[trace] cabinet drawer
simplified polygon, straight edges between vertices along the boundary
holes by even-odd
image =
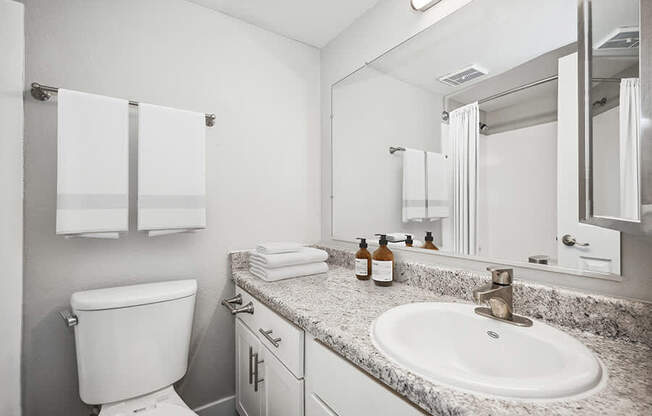
[[[251,295],[242,289],[238,287],[235,292],[242,295],[244,305],[251,301],[254,306],[254,314],[240,314],[238,315],[242,320],[254,333],[265,347],[275,356],[298,378],[302,378],[304,373],[303,362],[304,364],[304,331],[277,314],[257,300]]]

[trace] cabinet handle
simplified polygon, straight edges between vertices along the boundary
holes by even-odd
[[[251,385],[253,381],[253,369],[252,360],[254,356],[253,351],[253,349],[250,345],[249,347],[249,384]]]
[[[280,343],[282,339],[279,337],[274,339],[271,335],[273,331],[271,329],[266,331],[259,327],[259,331],[274,347],[278,348]]]
[[[265,379],[260,379],[258,378],[259,372],[259,364],[263,364],[264,360],[258,360],[258,353],[254,353],[253,356],[255,364],[254,367],[254,391],[257,392],[258,390],[258,384],[263,382],[264,380]]]

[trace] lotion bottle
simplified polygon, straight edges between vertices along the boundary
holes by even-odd
[[[413,247],[413,240],[411,235],[406,235],[405,244],[406,247]]]
[[[434,245],[433,241],[434,239],[432,235],[432,232],[428,231],[426,233],[424,246],[423,244],[422,248],[427,249],[436,250],[440,250]]]
[[[372,271],[372,258],[371,254],[367,249],[368,245],[365,238],[357,238],[360,240],[359,249],[355,255],[355,273],[356,277],[360,280],[367,280],[371,277]]]
[[[394,257],[392,251],[387,247],[388,241],[385,235],[380,235],[379,248],[373,252],[372,263],[372,278],[375,284],[379,286],[392,286],[394,267]]]

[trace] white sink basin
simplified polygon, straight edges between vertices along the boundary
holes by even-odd
[[[519,327],[474,314],[474,305],[447,303],[415,303],[400,306],[387,311],[377,318],[372,327],[372,338],[375,345],[381,352],[406,369],[436,384],[446,384],[463,390],[516,399],[556,399],[588,394],[595,391],[602,385],[601,381],[606,378],[606,372],[594,354],[578,340],[563,332],[536,320],[531,327]]]

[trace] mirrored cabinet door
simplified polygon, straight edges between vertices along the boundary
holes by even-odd
[[[651,83],[650,55],[652,51],[652,0],[582,0],[578,15],[579,19],[580,117],[580,217],[583,222],[636,234],[652,234],[652,138],[650,93]]]

